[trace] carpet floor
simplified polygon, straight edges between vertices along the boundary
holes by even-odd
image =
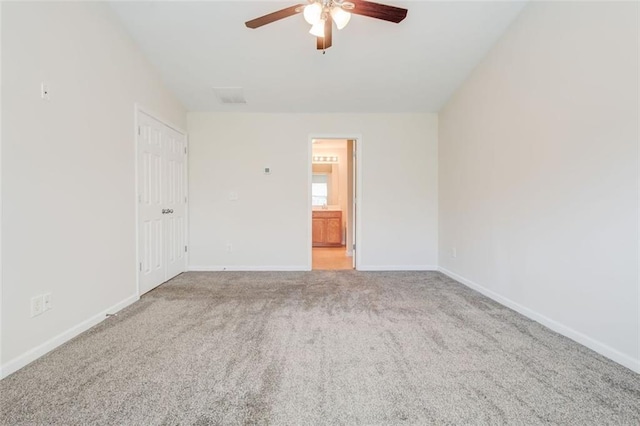
[[[640,425],[640,376],[453,281],[435,272],[394,272],[316,271],[312,272],[185,273],[142,297],[141,300],[0,382],[0,425],[164,425],[255,424],[292,425],[315,424],[452,424],[511,424]]]

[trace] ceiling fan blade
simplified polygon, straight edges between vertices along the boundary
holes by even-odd
[[[327,49],[332,46],[332,22],[331,17],[325,21],[325,25],[324,29],[325,37],[317,37],[316,44],[317,50],[323,50]]]
[[[375,18],[396,23],[398,23],[405,19],[408,11],[407,9],[397,7],[363,0],[348,0],[356,6],[348,11],[354,14]]]
[[[245,25],[249,28],[254,29],[265,25],[294,15],[300,13],[305,5],[303,4],[299,4],[265,15],[257,18],[246,22]]]

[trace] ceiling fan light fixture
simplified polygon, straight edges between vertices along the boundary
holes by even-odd
[[[337,6],[331,9],[331,16],[336,25],[339,30],[343,29],[349,22],[352,14],[346,11],[341,7]]]
[[[314,2],[304,7],[303,15],[305,20],[312,25],[316,25],[321,19],[323,8],[321,4],[317,2]]]
[[[311,34],[317,37],[319,37],[323,38],[325,35],[325,20],[319,20],[317,23],[312,26],[309,32]]]

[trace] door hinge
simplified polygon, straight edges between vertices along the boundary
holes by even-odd
[[[139,266],[139,270],[142,271],[142,264],[140,261]]]
[[[185,199],[185,203],[187,203],[187,198],[185,195],[184,201]]]
[[[142,127],[138,126],[138,135],[141,135],[141,128]]]
[[[357,245],[353,244],[352,248],[355,252],[356,248],[356,246]]]
[[[184,149],[184,153],[187,154],[187,149],[186,146]]]
[[[185,246],[185,252],[187,252],[187,246]]]

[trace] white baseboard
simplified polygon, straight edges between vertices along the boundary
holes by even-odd
[[[215,265],[213,266],[189,266],[187,271],[200,272],[208,272],[231,271],[235,272],[270,271],[278,271],[282,272],[291,271],[308,271],[310,270],[308,266],[223,266]],[[370,266],[365,265],[358,268],[359,271],[437,271],[439,267],[431,265],[381,265]]]
[[[106,314],[115,313],[130,305],[140,299],[138,295],[133,295],[99,313],[38,346],[29,350],[23,354],[9,361],[0,367],[0,379],[6,377],[37,359],[66,342],[101,322],[107,318]]]
[[[187,271],[200,272],[208,272],[229,271],[240,272],[263,271],[309,271],[308,266],[217,266],[189,266]],[[367,265],[358,267],[358,271],[437,271],[439,267],[431,265],[401,265],[365,266]]]
[[[202,272],[216,272],[221,271],[248,272],[257,271],[255,272],[278,271],[308,271],[309,269],[307,265],[300,266],[223,266],[215,265],[213,266],[189,266],[187,271]]]
[[[439,271],[453,279],[477,291],[499,303],[510,308],[558,333],[563,335],[628,368],[635,372],[640,373],[640,359],[635,359],[607,345],[535,311],[509,299],[497,293],[442,267],[438,267]]]
[[[358,268],[359,271],[437,271],[439,267],[432,265],[360,265]]]

